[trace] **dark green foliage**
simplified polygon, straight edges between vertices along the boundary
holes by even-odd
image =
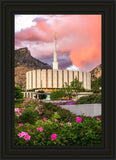
[[[64,84],[63,89],[65,91],[67,96],[68,96],[69,99],[72,99],[72,93],[73,91],[71,85],[69,85],[69,84],[65,82],[65,86]]]
[[[37,119],[37,114],[32,108],[28,108],[24,110],[21,115],[19,120],[23,123],[27,123],[34,124]]]
[[[60,117],[61,117],[62,121],[66,122],[70,121],[71,122],[75,121],[76,115],[72,114],[69,110],[64,109],[59,106],[57,106],[51,103],[43,103],[43,107],[45,108],[45,113],[44,111],[43,117],[48,117],[46,118],[52,119],[52,116],[54,112],[57,112]]]
[[[77,115],[73,115],[69,110],[63,109],[59,106],[57,106],[51,103],[41,103],[37,100],[29,100],[27,103],[27,101],[22,104],[15,104],[15,107],[20,109],[23,108],[27,108],[22,111],[20,116],[18,117],[17,118],[15,114],[15,145],[30,146],[35,146],[33,145],[42,146],[54,146],[52,145],[61,146],[69,146],[73,145],[78,146],[90,146],[101,145],[101,117],[100,118],[99,116],[100,120],[96,120],[96,117],[93,118],[84,116],[78,116],[82,118],[82,119],[81,123],[77,123],[76,120]],[[19,137],[18,134],[22,132],[28,132],[29,136],[31,136],[30,140],[26,141],[23,137]],[[57,135],[57,139],[53,140],[51,138],[52,133]],[[37,128],[42,126],[43,130],[41,133]],[[39,114],[38,109],[43,113],[39,115],[39,119],[37,118],[38,114]],[[43,117],[47,117],[45,121],[42,121]],[[23,126],[19,126],[19,123],[23,123]],[[70,125],[66,122],[71,122],[71,125]],[[56,118],[59,121],[55,121]],[[63,125],[60,124],[63,123]]]
[[[76,93],[81,92],[82,92],[84,88],[82,86],[82,82],[79,82],[76,77],[71,83],[71,86],[72,88]]]
[[[70,85],[67,83],[65,83],[64,87],[63,85],[63,89],[70,100],[72,98],[72,94],[74,91],[77,95],[79,91],[80,92],[84,91],[84,89],[82,85],[82,82],[79,82],[76,77],[71,83]]]
[[[95,93],[97,93],[101,91],[100,88],[101,86],[102,88],[102,78],[100,76],[97,80],[97,78],[93,81],[91,81],[91,87],[92,89],[91,90]]]
[[[77,104],[91,104],[98,103],[102,103],[101,94],[93,94],[88,96],[82,97],[77,101]]]
[[[20,87],[15,87],[14,90],[14,98],[17,99],[23,99],[23,93],[21,91]]]
[[[24,99],[16,99],[14,100],[15,104],[18,104],[23,103]]]
[[[50,96],[51,100],[54,100],[62,98],[62,97],[66,96],[65,93],[65,91],[61,90],[57,90],[59,91],[55,91],[51,92]]]
[[[100,145],[101,143],[101,120],[97,121],[94,117],[93,119],[88,119],[82,120],[82,122],[80,123],[74,122],[73,121],[71,127],[68,123],[64,123],[63,127],[59,122],[54,122],[49,120],[47,121],[42,121],[40,120],[36,121],[35,125],[32,125],[27,123],[22,127],[18,127],[15,133],[15,144],[18,145],[36,145],[40,146],[41,145],[45,146],[50,145],[70,146],[70,145],[83,146],[89,146]],[[29,141],[25,141],[23,138],[19,138],[17,135],[23,130],[24,132],[28,132],[28,133],[31,137]],[[51,141],[51,136],[52,134],[56,134],[57,135],[57,139],[53,141],[52,139]],[[43,131],[41,132],[35,128],[42,127],[43,129]]]

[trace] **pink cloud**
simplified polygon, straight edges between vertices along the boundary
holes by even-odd
[[[91,63],[94,66],[101,63],[101,15],[58,15],[46,15],[45,19],[41,19],[37,18],[33,20],[37,24],[29,28],[23,29],[15,34],[15,46],[20,48],[21,47],[29,47],[29,48],[31,52],[34,57],[40,58],[44,55],[49,55],[53,54],[54,46],[54,32],[56,32],[57,40],[56,38],[57,44],[57,49],[58,55],[61,55],[61,53],[67,53],[68,51],[69,56],[71,59],[73,64],[78,66],[81,70],[82,69],[90,70],[89,66],[89,64],[87,68],[87,64]],[[82,63],[86,61],[88,63]]]

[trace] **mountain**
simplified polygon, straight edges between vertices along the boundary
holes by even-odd
[[[99,65],[91,71],[90,70],[91,75],[91,79],[94,80],[96,79],[94,78],[98,78],[101,77],[102,73],[102,65],[101,64]]]
[[[28,48],[22,48],[14,51],[15,59],[15,67],[19,66],[23,66],[37,69],[52,69],[52,67],[46,63],[44,63],[35,58],[31,56],[30,51],[29,52]]]
[[[37,59],[31,56],[30,51],[29,52],[28,48],[22,48],[14,51],[15,59],[15,63],[14,61],[15,67],[15,86],[17,86],[21,87],[21,89],[25,91],[26,89],[26,72],[29,71],[36,69],[52,69],[52,67],[46,63],[44,63]]]
[[[68,67],[67,66],[66,70],[74,70],[72,71],[76,70],[79,71],[79,68],[74,65],[72,65]]]

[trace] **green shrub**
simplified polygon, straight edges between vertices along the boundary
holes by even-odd
[[[28,101],[24,101],[24,103],[23,103],[26,108],[31,108],[29,107],[35,108],[39,106],[40,104],[40,102],[36,99],[32,99]]]
[[[51,100],[56,100],[61,98],[65,96],[66,96],[65,91],[63,90],[58,90],[60,91],[55,91],[51,92],[50,96]]]
[[[18,126],[14,126],[17,127],[15,134],[15,144],[18,145],[32,145],[45,146],[49,145],[51,146],[55,145],[59,146],[69,146],[73,145],[80,146],[87,146],[100,145],[101,143],[101,120],[97,121],[94,117],[93,119],[87,119],[83,120],[83,118],[81,123],[73,122],[72,121],[71,127],[68,123],[64,123],[63,127],[57,120],[57,122],[53,122],[49,120],[45,121],[38,120],[34,125],[32,125],[28,123],[24,124],[25,125],[20,127]],[[29,141],[25,141],[24,138],[22,138],[18,137],[18,134],[23,131],[24,132],[28,132],[28,133],[31,137]],[[52,141],[51,136],[52,134],[56,134],[57,136],[56,140]],[[43,129],[43,131],[41,133],[38,129],[37,131],[37,127],[42,127]]]
[[[16,99],[14,100],[15,104],[19,104],[23,103],[24,99]]]
[[[52,117],[53,122],[55,119],[60,120],[61,118],[61,116],[56,112],[55,111]]]
[[[48,110],[46,109],[43,115],[43,117],[45,117],[49,119],[51,119],[53,114],[54,114],[54,112],[50,110]]]
[[[16,108],[18,108],[21,113],[17,118],[15,113],[15,145],[30,146],[36,145],[41,146],[51,146],[55,145],[60,146],[69,146],[73,145],[84,146],[100,145],[101,143],[101,120],[96,120],[96,116],[95,118],[80,116],[82,119],[81,123],[77,123],[76,120],[77,115],[73,115],[69,110],[63,109],[59,106],[57,106],[51,103],[41,103],[37,100],[27,100],[22,103],[24,104],[15,104]],[[31,136],[30,140],[25,140],[24,137],[19,137],[18,134],[22,132],[28,132],[29,136]],[[56,134],[57,136],[56,140],[52,140],[51,137],[52,134]],[[38,127],[42,127],[44,131],[39,131]],[[46,121],[42,120],[44,116],[45,118],[46,116]],[[21,125],[20,127],[19,123],[23,123],[22,127]],[[71,122],[71,125],[70,125],[66,122]],[[38,113],[42,112],[43,111],[42,115]],[[58,122],[53,120],[58,119]],[[38,114],[39,116],[39,120],[38,118]],[[63,123],[62,125],[60,124]]]
[[[17,99],[23,99],[23,93],[21,91],[20,87],[15,87],[14,90],[14,98]]]
[[[77,101],[77,104],[91,104],[98,103],[102,103],[101,94],[93,94],[88,96],[82,97]]]
[[[98,77],[100,78],[94,78],[93,82],[92,80],[91,83],[91,89],[94,93],[98,93],[101,92],[100,87],[102,87],[102,77]]]
[[[32,124],[35,123],[36,119],[37,121],[37,114],[32,108],[28,108],[24,110],[21,115],[20,118],[19,118],[22,123],[28,123]]]
[[[59,106],[57,106],[51,103],[42,103],[45,110],[45,112],[43,116],[46,117],[48,117],[48,113],[46,116],[46,112],[50,113],[49,114],[49,117],[51,120],[54,113],[54,112],[58,112],[57,113],[61,118],[62,121],[66,122],[70,121],[71,122],[75,121],[75,119],[76,115],[72,114],[69,110],[64,109]]]

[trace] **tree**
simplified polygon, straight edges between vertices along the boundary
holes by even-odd
[[[21,88],[19,87],[15,87],[14,94],[14,98],[17,99],[23,99],[23,93],[21,92]]]
[[[75,93],[76,91],[76,97],[78,93],[79,92],[83,91],[84,87],[83,89],[82,82],[79,82],[76,77],[71,83],[71,85],[70,85],[72,89],[72,91],[73,89]]]
[[[100,90],[101,92],[100,87],[102,87],[102,78],[100,77],[98,78],[97,78],[93,81],[91,83],[92,91],[96,93],[96,92],[100,92]]]
[[[72,92],[72,88],[71,85],[69,85],[66,81],[65,84],[63,87],[63,88],[68,96],[69,99],[71,99]]]

